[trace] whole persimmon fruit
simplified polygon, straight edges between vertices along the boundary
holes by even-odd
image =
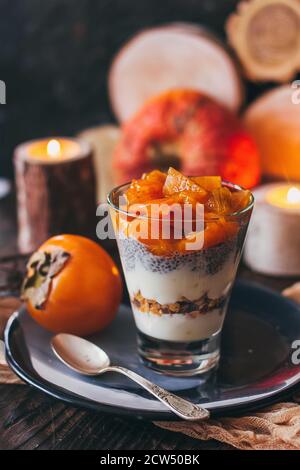
[[[60,235],[49,239],[31,256],[27,266],[27,275],[23,283],[22,296],[26,303],[29,314],[43,327],[55,333],[62,332],[83,336],[91,334],[103,329],[114,319],[120,303],[122,294],[122,281],[117,267],[107,252],[94,242],[86,238],[75,235]]]

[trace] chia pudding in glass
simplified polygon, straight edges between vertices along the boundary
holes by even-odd
[[[253,206],[253,196],[249,191],[228,182],[222,182],[220,176],[187,178],[171,167],[166,175],[157,170],[144,174],[142,178],[116,188],[107,196],[134,317],[138,333],[138,349],[141,359],[147,366],[166,374],[187,376],[207,372],[217,366],[220,358],[220,336],[232,287],[238,266],[246,232]]]

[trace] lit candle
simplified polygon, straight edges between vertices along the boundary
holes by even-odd
[[[254,191],[254,197],[256,202],[249,228],[244,253],[245,260],[251,269],[255,270],[264,274],[280,276],[289,276],[300,275],[300,185],[296,183],[274,183],[262,186]]]
[[[266,196],[266,200],[271,204],[281,208],[289,209],[294,210],[300,210],[300,185],[293,185],[288,184],[280,186],[276,186],[268,192]]]
[[[86,144],[74,139],[66,138],[53,138],[49,139],[42,139],[29,142],[23,144],[16,149],[21,154],[22,158],[40,163],[51,164],[55,164],[62,161],[71,160],[78,158],[82,158],[82,154],[86,154]]]
[[[40,139],[21,144],[15,149],[14,158],[16,179],[18,223],[19,227],[18,238],[18,244],[21,252],[26,253],[33,251],[44,241],[52,235],[63,233],[75,233],[83,235],[93,236],[95,231],[96,185],[92,154],[89,144],[80,140],[62,137],[54,137],[49,139]]]

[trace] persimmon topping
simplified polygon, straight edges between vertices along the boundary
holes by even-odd
[[[166,196],[171,195],[175,193],[179,193],[183,191],[191,193],[195,196],[195,195],[199,196],[199,202],[200,200],[204,201],[207,195],[207,191],[196,182],[192,179],[187,177],[183,175],[178,171],[171,167],[168,171],[167,176],[163,188],[163,194]]]
[[[222,184],[221,176],[210,176],[188,177],[173,168],[169,168],[167,174],[157,170],[143,175],[141,179],[133,180],[125,194],[127,202],[127,210],[132,217],[119,216],[118,220],[121,228],[126,236],[134,237],[146,245],[155,255],[170,256],[175,252],[185,252],[191,249],[201,249],[210,247],[221,243],[236,236],[239,230],[241,222],[235,215],[250,205],[252,195],[250,191],[237,189],[233,186]],[[164,222],[168,222],[168,226],[164,226]],[[196,248],[186,248],[192,245]]]
[[[158,170],[155,170],[151,172],[143,175],[141,179],[133,180],[131,184],[126,193],[126,197],[129,205],[139,203],[145,203],[149,202],[154,199],[158,199],[164,197],[163,190],[164,184],[166,179],[166,175]]]

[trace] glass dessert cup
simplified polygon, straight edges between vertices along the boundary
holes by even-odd
[[[124,195],[129,187],[128,183],[112,190],[108,197],[108,201],[128,290],[137,331],[138,352],[145,365],[164,374],[179,376],[187,376],[206,373],[217,367],[220,356],[220,337],[233,283],[235,278],[247,229],[253,206],[253,198],[251,194],[248,203],[242,210],[215,218],[210,217],[202,226],[217,227],[221,224],[225,229],[226,236],[221,239],[205,230],[202,231],[201,245],[182,251],[176,249],[177,244],[170,244],[175,248],[166,252],[154,249],[161,240],[152,243],[132,234],[128,229],[127,221],[133,221],[133,214],[124,205]],[[134,213],[135,220],[142,219],[142,223],[153,223],[153,216]],[[222,181],[222,186],[236,192],[242,191],[242,187]],[[212,236],[215,242],[211,243],[207,238]]]

